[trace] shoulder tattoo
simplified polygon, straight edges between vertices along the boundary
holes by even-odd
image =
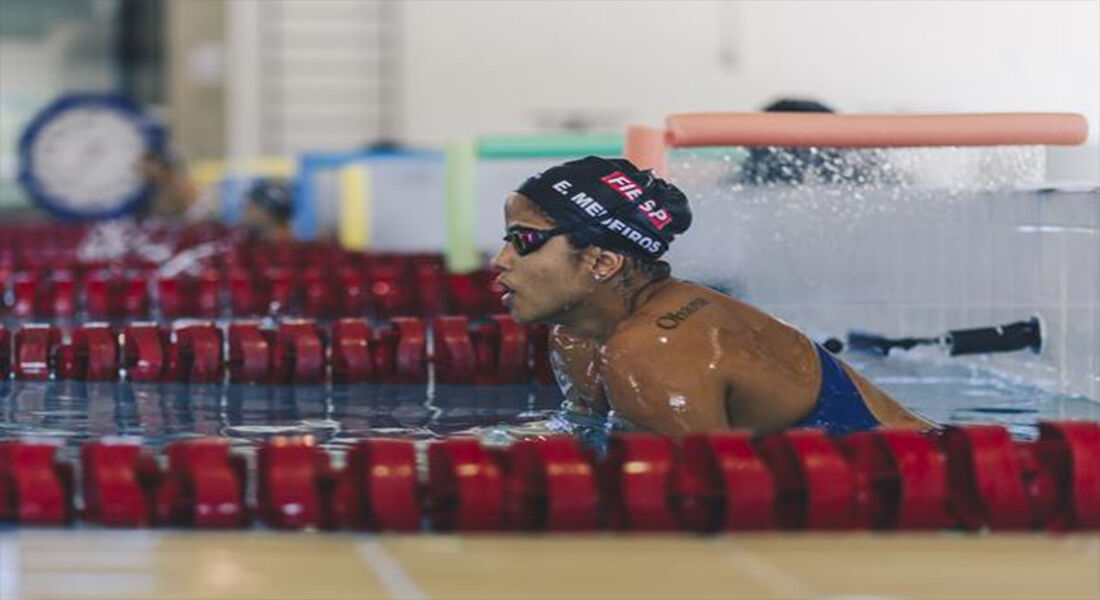
[[[711,302],[704,297],[696,297],[681,307],[676,311],[663,314],[655,320],[655,324],[662,329],[676,329],[680,324],[702,308]]]

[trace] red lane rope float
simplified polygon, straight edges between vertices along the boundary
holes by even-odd
[[[417,293],[417,301],[421,315],[428,317],[444,314],[448,311],[448,292],[446,288],[445,271],[442,261],[434,257],[416,257],[413,261],[413,279]]]
[[[316,322],[308,320],[296,320],[280,323],[277,328],[273,366],[273,372],[280,383],[301,384],[313,384],[321,382],[325,375],[325,345]]]
[[[369,302],[377,315],[384,317],[392,317],[396,315],[414,314],[415,309],[412,305],[412,296],[406,276],[405,264],[395,262],[391,264],[376,263],[370,270],[366,278]]]
[[[274,339],[270,331],[262,329],[259,323],[231,323],[228,329],[228,355],[227,368],[230,381],[234,383],[253,383],[260,384],[273,382],[275,378],[273,372]]]
[[[451,311],[456,314],[460,314],[473,317],[484,314],[507,312],[500,300],[505,291],[496,281],[496,274],[488,269],[471,273],[461,274],[448,274],[446,279],[448,288],[451,294]]]
[[[337,321],[332,325],[331,366],[331,375],[334,383],[364,383],[375,380],[375,372],[370,345],[373,330],[366,319],[358,318],[345,318]]]
[[[284,312],[295,309],[297,302],[297,288],[295,284],[293,272],[288,268],[280,266],[268,266],[261,271],[266,282],[266,296],[271,305],[277,306],[279,310]]]
[[[785,529],[847,529],[855,527],[855,486],[853,470],[831,440],[820,430],[794,430],[766,437],[758,446],[758,451],[774,475],[777,489],[777,525]]]
[[[77,283],[73,272],[68,270],[56,270],[51,274],[47,296],[41,308],[41,312],[50,316],[62,318],[71,317],[76,313],[77,301]]]
[[[1055,489],[1062,491],[1047,522],[1047,526],[1054,529],[1100,529],[1100,422],[1040,422],[1040,437],[1037,454],[1039,465],[1052,475]]]
[[[121,313],[126,316],[141,317],[149,313],[148,278],[143,274],[135,274],[126,275],[117,285],[119,289],[118,294],[120,298]],[[111,312],[117,314],[117,309]]]
[[[359,268],[347,264],[336,269],[336,277],[339,286],[340,292],[337,296],[338,309],[340,314],[349,316],[366,314],[368,293],[364,278]]]
[[[52,364],[52,369],[58,379],[63,379],[80,380],[83,376],[84,365],[81,364],[76,355],[74,348],[72,344],[60,344],[57,348],[54,354]]]
[[[137,382],[161,382],[165,377],[170,357],[168,335],[161,327],[151,324],[134,324],[123,329],[122,364],[126,367],[128,379]]]
[[[949,480],[949,501],[952,511],[961,524],[970,529],[1028,529],[1034,524],[1035,516],[1024,486],[1022,469],[1010,436],[1006,430],[998,426],[981,425],[965,427],[951,427],[944,432],[942,445],[947,461]]]
[[[447,275],[437,260],[414,256],[390,259],[373,269],[347,264],[336,265],[334,281],[331,265],[255,264],[248,267],[225,260],[225,265],[204,267],[197,275],[184,274],[156,277],[147,268],[133,273],[120,273],[124,266],[109,268],[91,267],[84,277],[69,269],[56,268],[46,276],[44,270],[11,272],[12,316],[19,320],[34,318],[73,318],[82,306],[90,319],[197,318],[218,318],[224,310],[237,317],[264,315],[273,309],[284,315],[323,318],[369,314],[382,318],[394,315],[413,315],[428,317],[453,312],[473,317],[505,311],[498,297],[503,293],[488,270],[466,275]],[[222,306],[222,290],[228,290],[226,306]]]
[[[105,325],[88,325],[77,328],[73,333],[72,342],[74,356],[79,365],[78,372],[75,378],[90,381],[116,381],[119,376],[119,354],[118,337],[112,329]]]
[[[947,472],[944,457],[933,442],[918,431],[904,430],[880,430],[849,435],[838,442],[854,470],[856,489],[856,513],[861,527],[880,529],[939,529],[950,525],[947,512]]]
[[[40,280],[36,274],[26,273],[18,273],[13,278],[13,284],[12,288],[14,301],[11,311],[16,318],[25,318],[30,317],[38,313]]]
[[[468,336],[471,343],[471,352],[474,362],[469,382],[484,385],[502,384],[507,382],[503,381],[499,369],[499,364],[503,353],[497,351],[501,340],[500,330],[494,322],[477,321],[469,327]]]
[[[1035,443],[1014,444],[1015,458],[1019,466],[1021,479],[1032,515],[1032,527],[1046,527],[1052,530],[1060,529],[1054,516],[1063,500],[1055,473],[1041,463],[1040,454],[1046,454],[1047,444]]]
[[[624,434],[611,438],[606,459],[601,465],[601,485],[606,498],[609,527],[620,530],[663,531],[676,529],[676,521],[670,506],[669,483],[675,462],[675,449],[671,439],[653,436]]]
[[[71,467],[56,460],[56,444],[0,441],[0,521],[8,520],[30,525],[61,525],[70,522],[73,517],[72,497],[73,485]]]
[[[229,454],[229,443],[225,440],[199,439],[174,443],[167,447],[168,468],[157,490],[155,508],[158,523],[205,528],[237,528],[246,525],[249,516],[245,501],[245,478],[246,468],[242,458]]]
[[[250,270],[238,267],[228,269],[227,281],[229,289],[229,301],[231,313],[236,316],[242,316],[255,315],[265,311],[261,308],[266,302],[263,296],[263,291],[257,284]]]
[[[417,531],[421,527],[415,445],[408,440],[373,439],[358,443],[348,453],[346,467],[341,475],[334,501],[335,519],[341,526],[353,529],[375,531]]]
[[[320,528],[332,525],[325,490],[332,478],[327,455],[319,448],[303,440],[292,438],[276,438],[262,445],[257,452],[258,462],[258,493],[259,515],[268,526],[283,529]]]
[[[465,315],[437,316],[432,326],[434,346],[432,359],[435,366],[436,381],[442,384],[458,384],[473,383],[478,364],[471,338],[469,320]]]
[[[221,383],[227,371],[231,383],[314,384],[330,379],[335,383],[426,383],[428,362],[436,362],[438,382],[483,385],[528,384],[533,379],[545,385],[553,382],[548,363],[546,329],[519,324],[506,315],[494,315],[471,326],[466,316],[439,316],[433,324],[436,346],[435,356],[428,358],[425,323],[417,317],[396,317],[374,329],[365,318],[339,319],[326,327],[311,319],[284,320],[274,331],[255,321],[233,321],[223,328],[211,323],[184,324],[172,332],[154,323],[136,323],[123,327],[120,337],[110,326],[94,324],[77,327],[70,344],[61,344],[61,329],[52,326],[26,325],[15,331],[15,373],[17,378],[43,380],[51,378],[114,382],[125,374],[133,382],[160,382]],[[0,366],[7,372],[13,352],[10,343],[0,344]],[[228,353],[223,352],[223,338],[227,338]]]
[[[220,312],[220,292],[222,285],[220,272],[214,268],[205,268],[198,274],[195,286],[194,309],[196,316],[208,318],[216,318]]]
[[[592,461],[573,438],[557,437],[539,440],[518,441],[508,451],[507,512],[510,528],[537,531],[589,531],[597,528],[598,497],[596,472]]]
[[[453,438],[431,444],[428,451],[429,489],[429,502],[432,526],[438,531],[493,531],[503,529],[504,485],[500,466],[476,440],[471,438]]]
[[[158,303],[162,314],[169,319],[192,314],[193,298],[194,300],[193,282],[183,275],[161,277],[157,279],[156,284],[158,295]]]
[[[9,332],[2,326],[0,326],[0,378],[6,379],[11,371],[11,337]]]
[[[484,304],[480,290],[480,281],[472,274],[447,274],[447,281],[451,293],[451,309],[452,313],[470,316],[480,314]]]
[[[686,435],[681,444],[682,459],[677,469],[674,494],[677,499],[677,514],[681,528],[701,532],[724,530],[755,530],[775,528],[775,482],[771,473],[753,448],[750,436],[746,433],[720,433]]]
[[[143,448],[135,443],[91,442],[81,447],[81,473],[84,507],[84,518],[92,522],[107,526],[130,527],[144,527],[153,523],[152,507],[148,478],[143,482],[143,477],[155,472],[155,466],[149,457],[142,454]]]
[[[16,379],[33,380],[45,380],[49,378],[53,358],[61,341],[60,331],[57,327],[40,325],[28,325],[17,331],[14,337],[14,372]]]
[[[517,323],[507,315],[492,315],[488,321],[482,321],[472,324],[465,315],[438,316],[433,323],[434,350],[432,360],[435,366],[437,382],[448,384],[502,385],[527,383],[530,379],[529,350],[527,327]]]
[[[213,324],[183,326],[175,331],[176,341],[173,347],[178,361],[175,371],[180,380],[195,383],[221,383],[224,377],[223,340],[221,330]]]
[[[375,367],[380,383],[426,383],[427,377],[426,331],[422,320],[414,317],[394,317],[384,326],[375,331],[375,343],[372,347],[375,359]]]
[[[349,450],[344,470],[332,470],[328,455],[309,438],[275,438],[257,450],[257,511],[264,523],[274,528],[340,528],[405,531],[418,530],[425,514],[438,531],[585,531],[601,526],[630,531],[873,528],[893,530],[926,530],[941,527],[1071,530],[1098,528],[1100,422],[1043,422],[1038,441],[1013,443],[1003,428],[989,425],[950,428],[943,434],[884,429],[833,440],[816,430],[789,431],[756,440],[737,432],[688,435],[677,447],[673,439],[639,434],[613,435],[607,456],[598,461],[573,438],[561,436],[519,442],[506,449],[486,448],[473,438],[454,438],[428,444],[427,481],[419,482],[415,447],[411,440],[364,440]],[[243,456],[231,454],[225,439],[198,439],[169,445],[165,471],[138,444],[107,440],[87,443],[81,449],[84,519],[103,525],[138,527],[157,524],[198,527],[238,527],[249,523],[250,510],[244,501],[248,470]],[[60,524],[72,519],[72,467],[56,458],[56,447],[48,443],[0,441],[0,519],[30,524]]]
[[[93,318],[112,318],[118,311],[119,301],[117,291],[117,283],[110,274],[102,270],[97,270],[88,274],[85,279],[85,307],[89,316]]]
[[[490,315],[490,326],[483,330],[483,338],[475,341],[475,352],[479,357],[478,374],[474,382],[487,385],[527,383],[531,376],[528,354],[528,331],[526,327],[514,321],[510,315]],[[480,360],[481,355],[486,359]]]
[[[327,270],[320,267],[315,266],[306,268],[302,276],[302,283],[304,299],[304,305],[303,310],[305,314],[314,317],[328,317],[333,314],[336,301],[330,283],[330,275],[328,275]]]

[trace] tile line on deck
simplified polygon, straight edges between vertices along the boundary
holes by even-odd
[[[20,557],[19,534],[9,531],[0,532],[0,600],[18,600],[20,589]]]
[[[358,552],[377,577],[389,596],[395,600],[428,600],[428,596],[417,584],[397,560],[391,556],[377,539],[370,539],[357,544]]]
[[[744,574],[763,585],[779,598],[788,599],[809,598],[818,598],[823,595],[805,582],[788,572],[783,571],[773,563],[756,554],[729,537],[724,537],[719,543],[725,557]]]

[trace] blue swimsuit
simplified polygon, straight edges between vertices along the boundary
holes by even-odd
[[[821,387],[813,411],[791,427],[822,428],[830,435],[840,436],[855,432],[873,429],[881,425],[866,406],[862,397],[849,376],[831,354],[819,345],[815,344],[822,370]],[[625,431],[645,431],[621,417],[610,417],[585,414],[563,409],[554,420],[564,430],[579,435],[584,442],[602,452],[606,449],[607,437],[610,433]]]
[[[822,377],[821,386],[815,406],[811,413],[796,423],[791,427],[810,427],[823,428],[831,435],[844,435],[855,432],[869,430],[877,427],[881,424],[868,409],[862,397],[849,376],[830,353],[819,345],[815,344],[822,368]]]

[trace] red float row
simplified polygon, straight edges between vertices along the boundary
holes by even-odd
[[[412,259],[440,259],[438,254],[403,254],[350,251],[332,243],[250,238],[243,230],[235,230],[212,224],[185,227],[143,224],[139,227],[113,226],[89,227],[80,225],[36,224],[11,225],[0,223],[0,273],[20,271],[65,270],[81,273],[109,267],[119,269],[151,269],[162,265],[164,255],[175,256],[197,250],[215,248],[215,253],[201,252],[194,258],[204,266],[232,267],[237,266],[253,267],[280,266],[298,268],[344,265],[369,267],[376,263],[389,263]],[[119,252],[112,237],[123,238],[127,246],[125,251]]]
[[[79,460],[83,510],[75,511],[73,466],[57,459],[52,444],[0,441],[0,519],[29,524],[66,524],[77,518],[107,526],[140,527],[155,525],[211,528],[244,527],[257,518],[269,527],[406,531],[428,528],[437,531],[585,531],[603,528],[634,531],[833,530],[923,530],[949,528],[1012,530],[1044,528],[1050,530],[1100,529],[1100,424],[1092,422],[1043,422],[1035,442],[1014,443],[1003,428],[992,426],[953,427],[935,437],[908,430],[881,430],[833,440],[816,430],[789,431],[756,441],[741,432],[687,435],[678,445],[671,439],[644,435],[614,435],[607,456],[597,460],[570,436],[521,441],[505,449],[487,449],[471,438],[454,438],[429,444],[425,477],[418,468],[413,441],[378,439],[362,441],[348,452],[344,468],[334,469],[326,452],[299,439],[275,439],[258,448],[255,505],[247,503],[248,470],[245,458],[231,452],[226,440],[194,439],[168,446],[165,461],[158,461],[137,445],[96,441],[83,446]]]
[[[14,262],[19,266],[52,265],[60,262],[91,262],[100,258],[91,258],[79,250],[95,244],[95,237],[103,238],[117,232],[130,237],[126,241],[148,243],[178,249],[212,241],[225,240],[237,243],[246,241],[243,235],[217,223],[208,223],[184,225],[168,223],[152,224],[148,223],[124,225],[119,223],[91,224],[51,222],[28,222],[6,221],[0,225],[0,258]],[[143,240],[135,240],[135,231]]]
[[[367,319],[339,319],[325,326],[311,320],[287,320],[270,330],[255,322],[231,322],[224,330],[213,324],[191,324],[170,330],[155,324],[132,324],[118,331],[104,324],[78,326],[65,343],[57,326],[28,324],[11,335],[0,327],[0,376],[25,380],[70,379],[92,381],[116,381],[125,378],[134,382],[247,383],[278,384],[316,384],[330,379],[335,383],[422,383],[428,380],[428,362],[434,362],[437,383],[498,385],[553,382],[547,356],[547,327],[518,324],[506,315],[494,315],[484,320],[471,322],[466,316],[440,316],[429,326],[416,317],[395,317],[374,328]],[[434,355],[429,358],[427,340],[430,332],[434,341]]]
[[[369,268],[348,264],[309,267],[302,269],[285,266],[206,268],[196,275],[157,276],[151,271],[92,270],[80,276],[73,270],[55,268],[49,271],[0,273],[0,303],[6,286],[11,288],[12,304],[6,311],[15,319],[86,317],[90,319],[148,318],[155,311],[165,318],[190,317],[214,318],[224,314],[237,315],[295,314],[319,318],[363,316],[462,314],[473,316],[504,311],[492,272],[485,270],[467,274],[446,274],[439,257],[427,256],[379,261]]]

